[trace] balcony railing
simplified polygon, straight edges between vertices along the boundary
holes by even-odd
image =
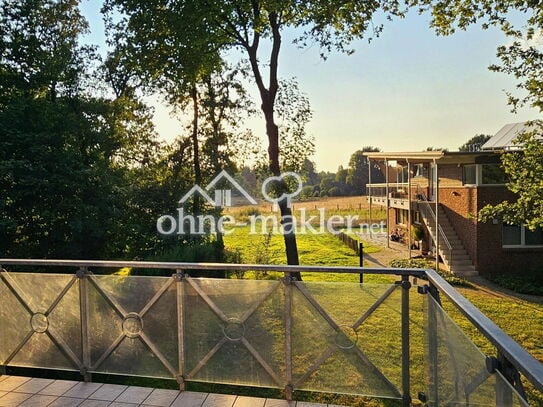
[[[367,195],[374,197],[386,197],[388,192],[389,198],[408,199],[408,191],[409,183],[373,183],[371,184],[366,184]]]
[[[354,267],[269,266],[257,265],[1,259],[0,279],[0,367],[27,367],[78,371],[89,381],[92,373],[102,373],[176,379],[182,389],[190,381],[230,384],[283,389],[289,400],[295,390],[361,395],[401,400],[402,405],[409,406],[414,395],[429,405],[527,406],[519,375],[532,383],[537,391],[543,392],[543,366],[432,270],[408,269],[363,269]],[[289,278],[292,272],[376,274],[391,276],[390,284],[299,282]],[[484,356],[440,306],[440,296],[447,297],[496,348],[495,355]],[[285,277],[278,281],[196,278],[189,276],[194,270],[256,271],[283,272]],[[123,268],[171,270],[171,277],[100,275],[92,271]],[[47,268],[47,273],[28,272],[32,267]],[[54,274],[61,269],[73,272]]]

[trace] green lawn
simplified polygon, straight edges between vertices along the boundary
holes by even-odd
[[[359,257],[352,250],[340,242],[336,236],[327,233],[318,235],[314,234],[297,234],[297,241],[300,263],[302,265],[343,266],[359,266]],[[236,250],[240,252],[242,263],[260,263],[257,259],[258,254],[267,251],[269,256],[268,264],[286,264],[286,260],[283,237],[279,235],[273,235],[266,249],[265,237],[259,234],[250,234],[249,226],[235,228],[232,234],[224,237],[226,248],[231,251]],[[304,273],[304,281],[326,281],[359,282],[359,275],[349,274],[342,274]],[[372,283],[387,283],[391,281],[390,277],[371,275],[365,277],[365,281]],[[364,242],[364,253],[370,254],[380,251],[380,247]],[[246,273],[246,277],[250,278],[254,277],[254,273]],[[268,277],[274,278],[278,276],[273,274]]]

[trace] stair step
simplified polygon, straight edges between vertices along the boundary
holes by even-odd
[[[453,262],[458,261],[470,261],[471,264],[471,258],[466,254],[453,254],[452,258],[449,258],[448,253],[444,252],[446,253],[441,253],[441,257],[444,258],[445,261],[449,262],[452,260]]]

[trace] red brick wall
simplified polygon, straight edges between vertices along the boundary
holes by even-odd
[[[502,246],[502,227],[501,222],[494,223],[490,222],[484,223],[480,222],[477,231],[478,248],[477,269],[481,274],[494,273],[516,273],[520,274],[529,270],[543,270],[543,249],[539,248],[505,249]],[[504,200],[515,201],[515,195],[504,187],[490,186],[478,187],[478,210],[488,204],[496,204]]]

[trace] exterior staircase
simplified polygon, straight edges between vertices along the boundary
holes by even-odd
[[[438,252],[443,262],[448,268],[451,273],[460,276],[472,276],[478,274],[463,244],[449,220],[443,207],[439,204],[438,208],[439,230],[436,231],[434,208],[427,202],[423,201],[419,203],[419,209],[422,217],[431,235],[433,241],[435,242],[436,233],[439,232],[439,245]]]

